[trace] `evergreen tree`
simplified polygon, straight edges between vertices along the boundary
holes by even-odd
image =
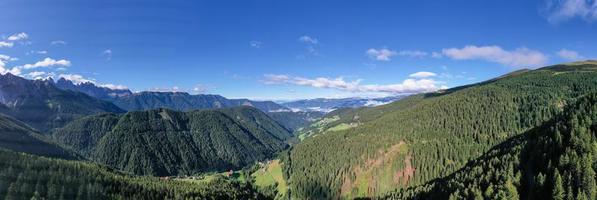
[[[565,195],[564,197],[565,192],[561,176],[558,170],[556,169],[554,174],[553,187],[552,192],[552,196],[554,200],[564,200]]]

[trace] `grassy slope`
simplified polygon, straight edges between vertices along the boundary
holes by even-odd
[[[264,166],[260,168],[251,175],[254,180],[255,185],[263,190],[267,188],[275,187],[277,192],[276,199],[283,199],[287,194],[288,187],[285,180],[283,176],[282,167],[282,163],[278,160],[272,160]]]

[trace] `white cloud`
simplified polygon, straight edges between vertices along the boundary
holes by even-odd
[[[417,72],[409,75],[409,77],[414,78],[427,78],[436,76],[438,75],[432,72],[420,71],[422,72]]]
[[[397,55],[401,56],[405,56],[410,57],[420,58],[424,57],[428,55],[428,53],[422,51],[414,50],[402,50],[397,53]]]
[[[204,93],[208,91],[208,86],[202,84],[198,84],[194,86],[192,90],[194,93],[199,94]]]
[[[123,85],[113,84],[107,83],[109,84],[100,84],[95,81],[95,79],[89,78],[85,78],[84,76],[77,74],[61,74],[57,77],[72,81],[74,84],[91,83],[96,85],[100,87],[108,88],[114,90],[125,90],[129,88]]]
[[[546,10],[548,15],[547,18],[549,22],[553,23],[557,23],[565,21],[577,17],[589,22],[597,20],[597,1],[593,0],[549,0],[547,6]]]
[[[14,46],[14,43],[10,42],[0,41],[0,48],[3,47],[7,47],[9,48]]]
[[[578,52],[566,49],[562,49],[556,53],[562,58],[569,60],[577,60],[581,58],[581,57]]]
[[[46,72],[40,71],[34,71],[29,73],[28,72],[27,76],[32,77],[36,77],[41,76],[46,74]]]
[[[104,56],[105,56],[107,61],[110,61],[112,58],[112,51],[111,49],[107,49],[103,51],[102,54]]]
[[[155,92],[183,92],[185,91],[181,89],[181,88],[177,86],[174,86],[170,88],[156,87],[148,89],[148,91]]]
[[[56,41],[51,41],[51,43],[49,44],[54,45],[66,45],[67,43],[67,42],[60,40],[54,40]]]
[[[429,53],[423,51],[415,50],[406,50],[396,51],[386,48],[374,49],[376,48],[371,48],[366,51],[366,55],[368,55],[371,59],[379,61],[387,61],[391,60],[391,57],[396,56],[402,56],[416,58],[421,58],[425,57],[429,55]]]
[[[450,48],[442,50],[443,55],[456,60],[484,60],[514,67],[535,66],[539,66],[545,64],[548,59],[546,55],[538,51],[525,48],[520,48],[510,51],[505,50],[498,46],[479,46],[469,45],[462,48]]]
[[[0,74],[3,74],[10,73],[14,75],[20,75],[21,73],[21,69],[16,67],[14,67],[10,69],[0,66]]]
[[[0,54],[0,67],[4,67],[6,63],[12,60],[12,58],[10,56],[6,55]]]
[[[96,84],[95,83],[95,81],[90,79],[88,79],[82,76],[83,75],[75,74],[61,74],[60,73],[59,78],[63,78],[67,80],[69,80],[76,84],[87,83],[87,82]]]
[[[262,44],[262,42],[258,41],[250,41],[249,43],[251,47],[256,48],[260,48]]]
[[[389,61],[391,57],[397,55],[397,52],[386,48],[378,49],[371,48],[366,51],[366,55],[368,55],[371,59],[379,61]]]
[[[16,41],[23,40],[28,38],[28,35],[25,33],[24,32],[20,33],[14,34],[8,37],[8,40],[11,41]]]
[[[40,51],[39,51],[32,50],[28,52],[25,54],[29,54],[27,55],[32,54],[39,54],[44,55],[42,54],[47,54],[48,52],[44,50]]]
[[[319,42],[316,38],[308,36],[304,35],[306,36],[303,36],[299,37],[299,41],[306,44],[307,45],[306,48],[307,52],[311,55],[317,56],[319,55],[318,46]],[[299,58],[305,58],[305,55],[300,55],[296,57]]]
[[[442,58],[443,57],[442,53],[436,52],[432,52],[431,57],[436,58]]]
[[[45,67],[60,66],[67,67],[71,65],[71,62],[67,60],[61,59],[63,60],[55,60],[51,58],[45,58],[44,60],[36,62],[37,63],[31,64],[26,64],[22,66],[22,68],[27,69],[32,69],[41,67]]]
[[[129,88],[123,85],[107,84],[101,84],[98,86],[108,88],[114,90],[125,90]]]
[[[427,92],[433,91],[447,87],[439,85],[442,83],[431,79],[407,79],[402,82],[403,83],[382,85],[374,84],[361,84],[362,80],[358,79],[353,81],[345,81],[342,77],[336,78],[332,78],[320,77],[312,79],[301,77],[293,77],[286,75],[274,75],[270,74],[264,76],[265,80],[262,81],[267,84],[288,84],[312,87],[317,88],[324,88],[357,93],[372,93],[370,92],[378,93],[405,94]]]
[[[285,82],[291,79],[290,78],[290,77],[286,75],[274,74],[268,74],[264,75],[264,77],[265,79],[261,82],[263,82],[266,84],[277,84]]]
[[[304,35],[306,36],[302,36],[299,38],[299,42],[300,41],[304,43],[313,44],[318,44],[318,39],[308,36]]]
[[[20,75],[21,73],[21,69],[17,67],[12,67],[14,68],[10,69],[5,68],[7,63],[12,61],[19,60],[16,58],[14,58],[7,55],[4,55],[0,54],[0,74],[3,74],[10,73],[14,75]]]

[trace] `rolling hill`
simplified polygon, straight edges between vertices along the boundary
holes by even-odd
[[[119,113],[124,111],[111,103],[100,100],[89,96],[83,93],[60,89],[55,86],[53,81],[35,80],[29,80],[8,73],[0,76],[0,113],[8,115],[19,120],[40,131],[45,132],[53,128],[60,127],[73,120],[88,115],[109,112]]]
[[[188,112],[182,112],[163,109],[130,112],[122,115],[106,114],[87,117],[77,120],[59,129],[53,130],[53,136],[56,141],[79,152],[90,159],[100,163],[122,170],[138,174],[162,176],[183,174],[187,175],[207,171],[237,169],[252,164],[256,161],[269,158],[288,147],[287,141],[293,135],[264,113],[252,107],[244,106],[240,107],[211,110],[200,110]]]
[[[337,113],[338,119],[333,120],[351,125],[333,129],[325,128],[295,146],[283,157],[282,162],[292,197],[299,198],[344,198],[367,197],[382,195],[400,188],[406,188],[423,184],[438,178],[445,177],[459,170],[472,160],[478,158],[491,148],[511,138],[524,133],[547,122],[564,111],[565,107],[591,91],[597,91],[597,62],[579,62],[552,66],[510,74],[493,80],[437,92],[412,96],[393,103],[373,108],[347,110]]]

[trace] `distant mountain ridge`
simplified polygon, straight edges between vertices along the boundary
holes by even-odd
[[[353,108],[369,106],[375,106],[382,105],[396,101],[406,96],[400,95],[398,96],[393,96],[378,98],[340,98],[336,99],[326,98],[306,99],[281,103],[281,105],[289,108],[294,111],[309,111],[330,112],[337,109],[342,108]]]
[[[62,78],[56,82],[56,86],[64,90],[70,90],[82,92],[93,97],[109,101],[121,108],[128,111],[135,111],[165,108],[181,111],[187,111],[199,109],[224,108],[239,106],[252,106],[266,112],[285,111],[289,111],[289,109],[274,102],[270,101],[254,101],[247,99],[228,99],[220,95],[204,94],[197,94],[193,95],[185,92],[161,92],[145,91],[134,93],[127,89],[113,89],[96,85],[90,82],[76,84],[69,80]]]
[[[284,111],[288,109],[271,101],[254,101],[246,99],[228,99],[220,95],[202,94],[192,95],[185,92],[139,92],[131,95],[114,98],[111,101],[118,106],[122,108],[130,111],[145,110],[161,108],[165,108],[183,111],[187,111],[199,109],[222,108],[241,106],[251,106],[259,109],[265,112],[269,112],[281,110]]]
[[[63,90],[55,86],[52,80],[30,80],[8,73],[0,76],[0,113],[6,114],[26,123],[36,129],[44,132],[53,128],[59,127],[75,119],[88,115],[106,112],[120,113],[125,111],[109,102],[104,101],[87,95],[83,93],[67,90]]]
[[[72,90],[82,92],[90,96],[95,97],[101,99],[107,99],[125,96],[131,95],[133,93],[127,89],[117,89],[98,86],[90,82],[85,82],[76,84],[71,81],[64,78],[60,78],[55,84],[59,88],[65,90]],[[48,80],[53,81],[52,78]]]

